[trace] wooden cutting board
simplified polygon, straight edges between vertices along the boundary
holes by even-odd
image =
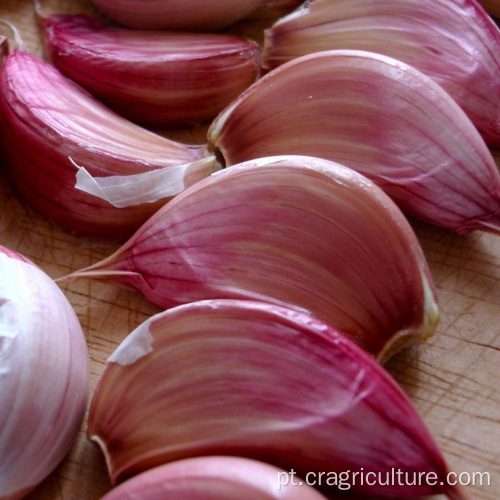
[[[437,287],[442,316],[437,334],[425,344],[402,352],[389,362],[388,368],[412,399],[449,462],[451,470],[458,473],[486,472],[490,475],[491,485],[466,487],[471,499],[498,500],[500,493],[500,308],[500,237],[479,232],[466,236],[459,236],[424,223],[411,221],[425,251]],[[4,178],[0,175],[0,243],[18,251],[31,259],[54,279],[104,258],[117,248],[117,244],[68,234],[35,213],[26,202],[18,197]],[[158,310],[143,299],[139,294],[96,283],[82,281],[61,287],[78,314],[87,338],[91,360],[91,394],[102,371],[106,359],[127,334]],[[61,465],[28,498],[32,500],[98,500],[110,487],[104,461],[98,447],[86,440],[86,419],[75,445]],[[0,0],[0,17],[16,25],[29,51],[44,56],[31,0]],[[43,2],[46,12],[96,13],[87,0],[47,0]],[[172,133],[173,138],[193,143],[200,134],[189,130]]]

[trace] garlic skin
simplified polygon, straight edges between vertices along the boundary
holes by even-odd
[[[456,490],[440,481],[446,477],[447,466],[431,436],[406,395],[383,367],[339,331],[303,312],[258,301],[217,299],[183,305],[155,315],[132,332],[109,358],[92,397],[87,435],[103,449],[113,484],[153,467],[173,461],[203,455],[234,455],[265,461],[285,470],[295,470],[302,478],[310,471],[320,472],[361,471],[385,474],[393,467],[408,472],[434,472],[438,479],[435,485],[353,484],[352,492],[396,498],[413,498],[440,493],[454,495]],[[322,484],[328,492],[338,491],[334,486]]]
[[[66,229],[81,234],[119,240],[127,238],[165,202],[187,186],[210,174],[215,168],[215,160],[204,145],[188,145],[169,140],[146,130],[114,113],[48,63],[22,50],[13,50],[7,58],[0,74],[0,138],[5,171],[17,189],[39,213]],[[122,176],[168,169],[171,183],[175,189],[162,199],[147,204],[134,204],[134,193],[128,193],[129,206],[119,209],[107,202],[75,187],[78,166],[83,167],[92,175],[101,177]]]
[[[181,498],[185,500],[261,500],[327,500],[323,495],[299,478],[294,477],[295,485],[289,480],[288,484],[279,485],[279,477],[284,484],[287,472],[266,463],[241,457],[217,456],[206,456],[180,460],[156,467],[140,474],[111,490],[100,500],[133,500],[139,498],[143,500],[170,500],[174,498]],[[300,480],[303,484],[299,485]]]
[[[204,299],[223,298],[249,298],[294,306],[338,327],[375,356],[383,360],[405,344],[427,339],[435,330],[440,315],[433,281],[421,247],[408,221],[386,194],[364,176],[346,167],[320,158],[296,156],[279,156],[246,162],[218,172],[187,189],[164,206],[112,255],[93,265],[62,278],[66,280],[87,278],[138,290],[151,302],[163,308]]]
[[[495,98],[500,92],[500,29],[475,0],[375,0],[368,2],[361,0],[312,0],[288,16],[281,19],[265,32],[262,65],[267,71],[294,58],[318,51],[337,49],[364,50],[383,54],[405,62],[426,74],[439,83],[464,110],[489,145],[500,148],[500,106]]]
[[[75,312],[57,285],[40,269],[22,256],[4,247],[0,247],[0,355],[0,376],[2,389],[0,393],[0,499],[5,500],[16,500],[24,497],[53,471],[73,445],[84,418],[89,392],[89,357],[84,335]]]
[[[257,78],[260,54],[257,43],[239,37],[221,34],[139,31],[108,26],[89,16],[77,15],[58,15],[44,16],[40,14],[47,54],[54,65],[64,74],[85,88],[101,101],[124,117],[142,125],[168,127],[196,124],[211,120]]]
[[[376,53],[351,50],[331,50],[302,56],[284,64],[263,77],[248,89],[212,122],[208,134],[210,146],[229,166],[263,156],[294,154],[319,156],[341,163],[365,175],[382,188],[408,214],[459,233],[466,233],[479,229],[498,233],[500,226],[500,174],[488,147],[465,113],[442,87],[420,71],[398,60]]]
[[[270,0],[211,0],[209,8],[204,0],[91,0],[95,7],[106,16],[117,23],[129,28],[153,30],[183,30],[218,31],[242,19],[259,8],[268,4]]]

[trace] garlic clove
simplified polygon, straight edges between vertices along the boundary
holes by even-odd
[[[434,81],[413,67],[390,57],[365,51],[334,50],[314,53],[294,59],[267,74],[248,89],[214,120],[209,131],[209,141],[216,154],[224,159],[227,166],[263,156],[290,154],[314,155],[337,161],[366,175],[386,191],[406,213],[459,233],[466,233],[476,229],[498,232],[500,225],[500,176],[492,155],[477,130],[456,102]]]
[[[400,482],[386,484],[352,484],[352,492],[401,498],[412,498],[439,493],[454,495],[455,489],[445,484],[447,466],[434,441],[408,398],[383,367],[337,330],[304,312],[256,301],[219,299],[186,304],[155,315],[130,334],[110,357],[98,382],[90,407],[88,436],[100,446],[106,458],[109,474],[114,484],[148,469],[173,461],[203,455],[234,455],[265,461],[304,478],[308,472],[321,473],[360,472],[384,475],[399,469],[410,477],[415,473],[435,474],[436,485]],[[323,484],[324,489],[334,492],[337,488]]]
[[[254,42],[232,35],[173,32],[156,32],[125,29],[109,26],[89,16],[77,15],[57,15],[45,16],[40,13],[43,28],[46,51],[53,64],[64,74],[88,90],[103,103],[134,122],[149,126],[178,126],[196,124],[212,119],[257,78],[260,54],[258,45]]]
[[[246,298],[288,304],[307,311],[343,330],[375,356],[385,359],[404,344],[425,339],[434,333],[439,317],[433,281],[420,245],[408,222],[394,203],[368,179],[350,169],[324,159],[309,157],[291,156],[265,158],[248,162],[220,171],[190,187],[162,208],[111,256],[85,269],[77,271],[62,279],[91,278],[141,291],[148,300],[163,308],[198,300],[216,298]]]
[[[383,54],[395,58],[415,67],[438,82],[464,110],[481,133],[486,142],[492,146],[500,147],[500,107],[495,98],[500,92],[500,29],[475,0],[376,0],[368,2],[360,0],[313,0],[281,20],[266,31],[262,61],[263,67],[269,70],[294,58],[314,52],[335,49],[364,50]]]
[[[143,500],[169,500],[176,498],[187,500],[264,500],[327,500],[324,496],[312,487],[307,485],[303,480],[267,463],[241,457],[221,456],[204,456],[175,461],[146,471],[130,479],[107,493],[101,500],[132,500],[137,497]]]
[[[108,203],[75,187],[78,166],[85,167],[90,175],[99,177],[122,176],[155,171],[161,169],[171,169],[171,183],[180,190],[208,175],[215,169],[215,158],[209,154],[205,145],[188,145],[169,140],[140,127],[112,112],[80,87],[65,77],[53,66],[22,50],[15,50],[9,54],[0,76],[0,138],[5,170],[17,189],[37,211],[64,228],[83,234],[116,239],[126,239],[169,198],[164,198],[151,203],[129,206],[119,209]],[[178,168],[187,164],[190,168]]]
[[[11,500],[23,498],[55,469],[73,445],[85,414],[89,390],[89,358],[85,338],[76,314],[58,286],[40,269],[24,257],[5,247],[0,248],[0,433],[0,498]]]
[[[268,4],[270,0],[211,0],[209,8],[203,0],[159,0],[144,2],[144,0],[91,0],[95,7],[110,19],[129,28],[155,30],[181,30],[218,31],[245,17],[259,8]]]

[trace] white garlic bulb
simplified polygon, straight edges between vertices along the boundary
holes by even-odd
[[[22,498],[49,475],[71,448],[81,427],[87,404],[89,389],[89,357],[85,338],[76,314],[60,289],[48,275],[35,265],[20,255],[0,246],[0,498],[11,500]]]

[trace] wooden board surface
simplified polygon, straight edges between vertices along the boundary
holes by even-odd
[[[442,316],[436,335],[425,344],[402,352],[389,362],[388,368],[410,396],[441,448],[453,471],[459,473],[487,472],[490,476],[491,485],[466,487],[471,499],[498,500],[500,493],[500,309],[500,237],[479,232],[466,236],[459,236],[423,223],[412,221],[428,259],[437,287]],[[117,248],[117,244],[68,234],[35,213],[26,202],[18,197],[4,178],[0,175],[0,243],[18,251],[31,259],[54,279],[104,258]],[[100,284],[83,281],[64,286],[63,290],[77,312],[87,338],[92,363],[91,393],[109,355],[128,333],[158,310],[136,293]],[[85,438],[86,419],[75,446],[57,470],[29,496],[29,500],[97,500],[110,488],[103,458],[99,450]],[[39,32],[34,18],[31,0],[0,0],[0,18],[15,23],[29,51],[43,56]],[[87,0],[44,0],[47,12],[95,12]],[[181,140],[192,141],[192,131],[182,131],[172,136]]]

